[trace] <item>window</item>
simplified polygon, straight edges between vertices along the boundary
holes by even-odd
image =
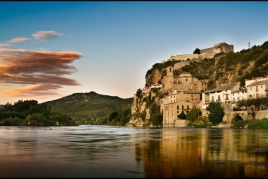
[[[229,100],[228,94],[225,94],[226,96],[225,100]]]
[[[218,101],[221,101],[220,96],[219,94],[218,97]]]
[[[179,105],[177,105],[177,110],[179,110]]]

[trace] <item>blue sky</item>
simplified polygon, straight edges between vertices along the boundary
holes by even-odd
[[[234,45],[235,52],[248,48],[248,42],[252,45],[260,45],[268,40],[268,2],[240,1],[235,2],[229,1],[168,1],[122,1],[83,1],[77,2],[73,1],[57,2],[50,1],[6,2],[1,1],[0,9],[0,104],[13,103],[19,100],[36,100],[40,103],[56,99],[79,92],[83,93],[94,91],[101,94],[126,98],[133,97],[137,89],[145,87],[145,74],[154,64],[169,59],[171,55],[192,54],[196,48],[202,49],[212,47],[215,43],[225,42]]]

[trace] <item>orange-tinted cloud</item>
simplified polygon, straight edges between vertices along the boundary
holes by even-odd
[[[9,47],[11,45],[9,44],[0,44],[0,48],[3,47]]]
[[[36,39],[40,39],[46,41],[51,39],[58,38],[64,34],[61,34],[54,31],[40,31],[38,32],[33,34],[32,36],[36,38]]]
[[[15,38],[11,40],[7,41],[10,43],[21,43],[26,42],[31,40],[28,38],[22,37],[20,38]]]
[[[31,85],[32,86],[12,90],[4,92],[7,95],[15,96],[26,95],[34,95],[32,94],[47,95],[56,94],[54,91],[57,89],[62,87],[62,85],[66,85],[75,86],[80,84],[77,81],[63,76],[64,75],[70,75],[78,70],[73,66],[69,64],[81,57],[81,54],[77,52],[67,51],[61,52],[39,51],[20,50],[16,49],[0,48],[0,83],[13,84]],[[49,91],[53,89],[53,92]]]
[[[61,95],[54,91],[57,89],[62,87],[61,86],[56,84],[43,84],[39,85],[36,85],[28,86],[20,88],[18,88],[6,91],[2,94],[9,96],[18,97],[29,97],[44,96],[59,95]]]

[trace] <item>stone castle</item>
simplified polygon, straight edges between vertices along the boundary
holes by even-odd
[[[193,59],[200,60],[206,58],[213,58],[215,54],[225,52],[223,53],[233,52],[234,50],[234,49],[233,45],[230,45],[224,42],[221,43],[215,44],[214,45],[214,46],[209,48],[201,49],[200,50],[200,54],[187,54],[172,56],[167,60],[182,60],[180,61],[195,60]],[[163,63],[166,61],[164,60],[161,62]]]

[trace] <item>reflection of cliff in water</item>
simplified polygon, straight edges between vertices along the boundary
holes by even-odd
[[[146,140],[144,143],[136,144],[136,158],[141,159],[144,165],[144,172],[145,177],[159,178],[162,177],[166,178],[177,177],[185,177],[189,178],[194,177],[207,177],[211,178],[218,177],[222,178],[237,177],[268,177],[268,136],[267,131],[259,130],[254,130],[216,129],[163,128],[163,132],[158,134],[158,140],[156,135],[154,140]]]

